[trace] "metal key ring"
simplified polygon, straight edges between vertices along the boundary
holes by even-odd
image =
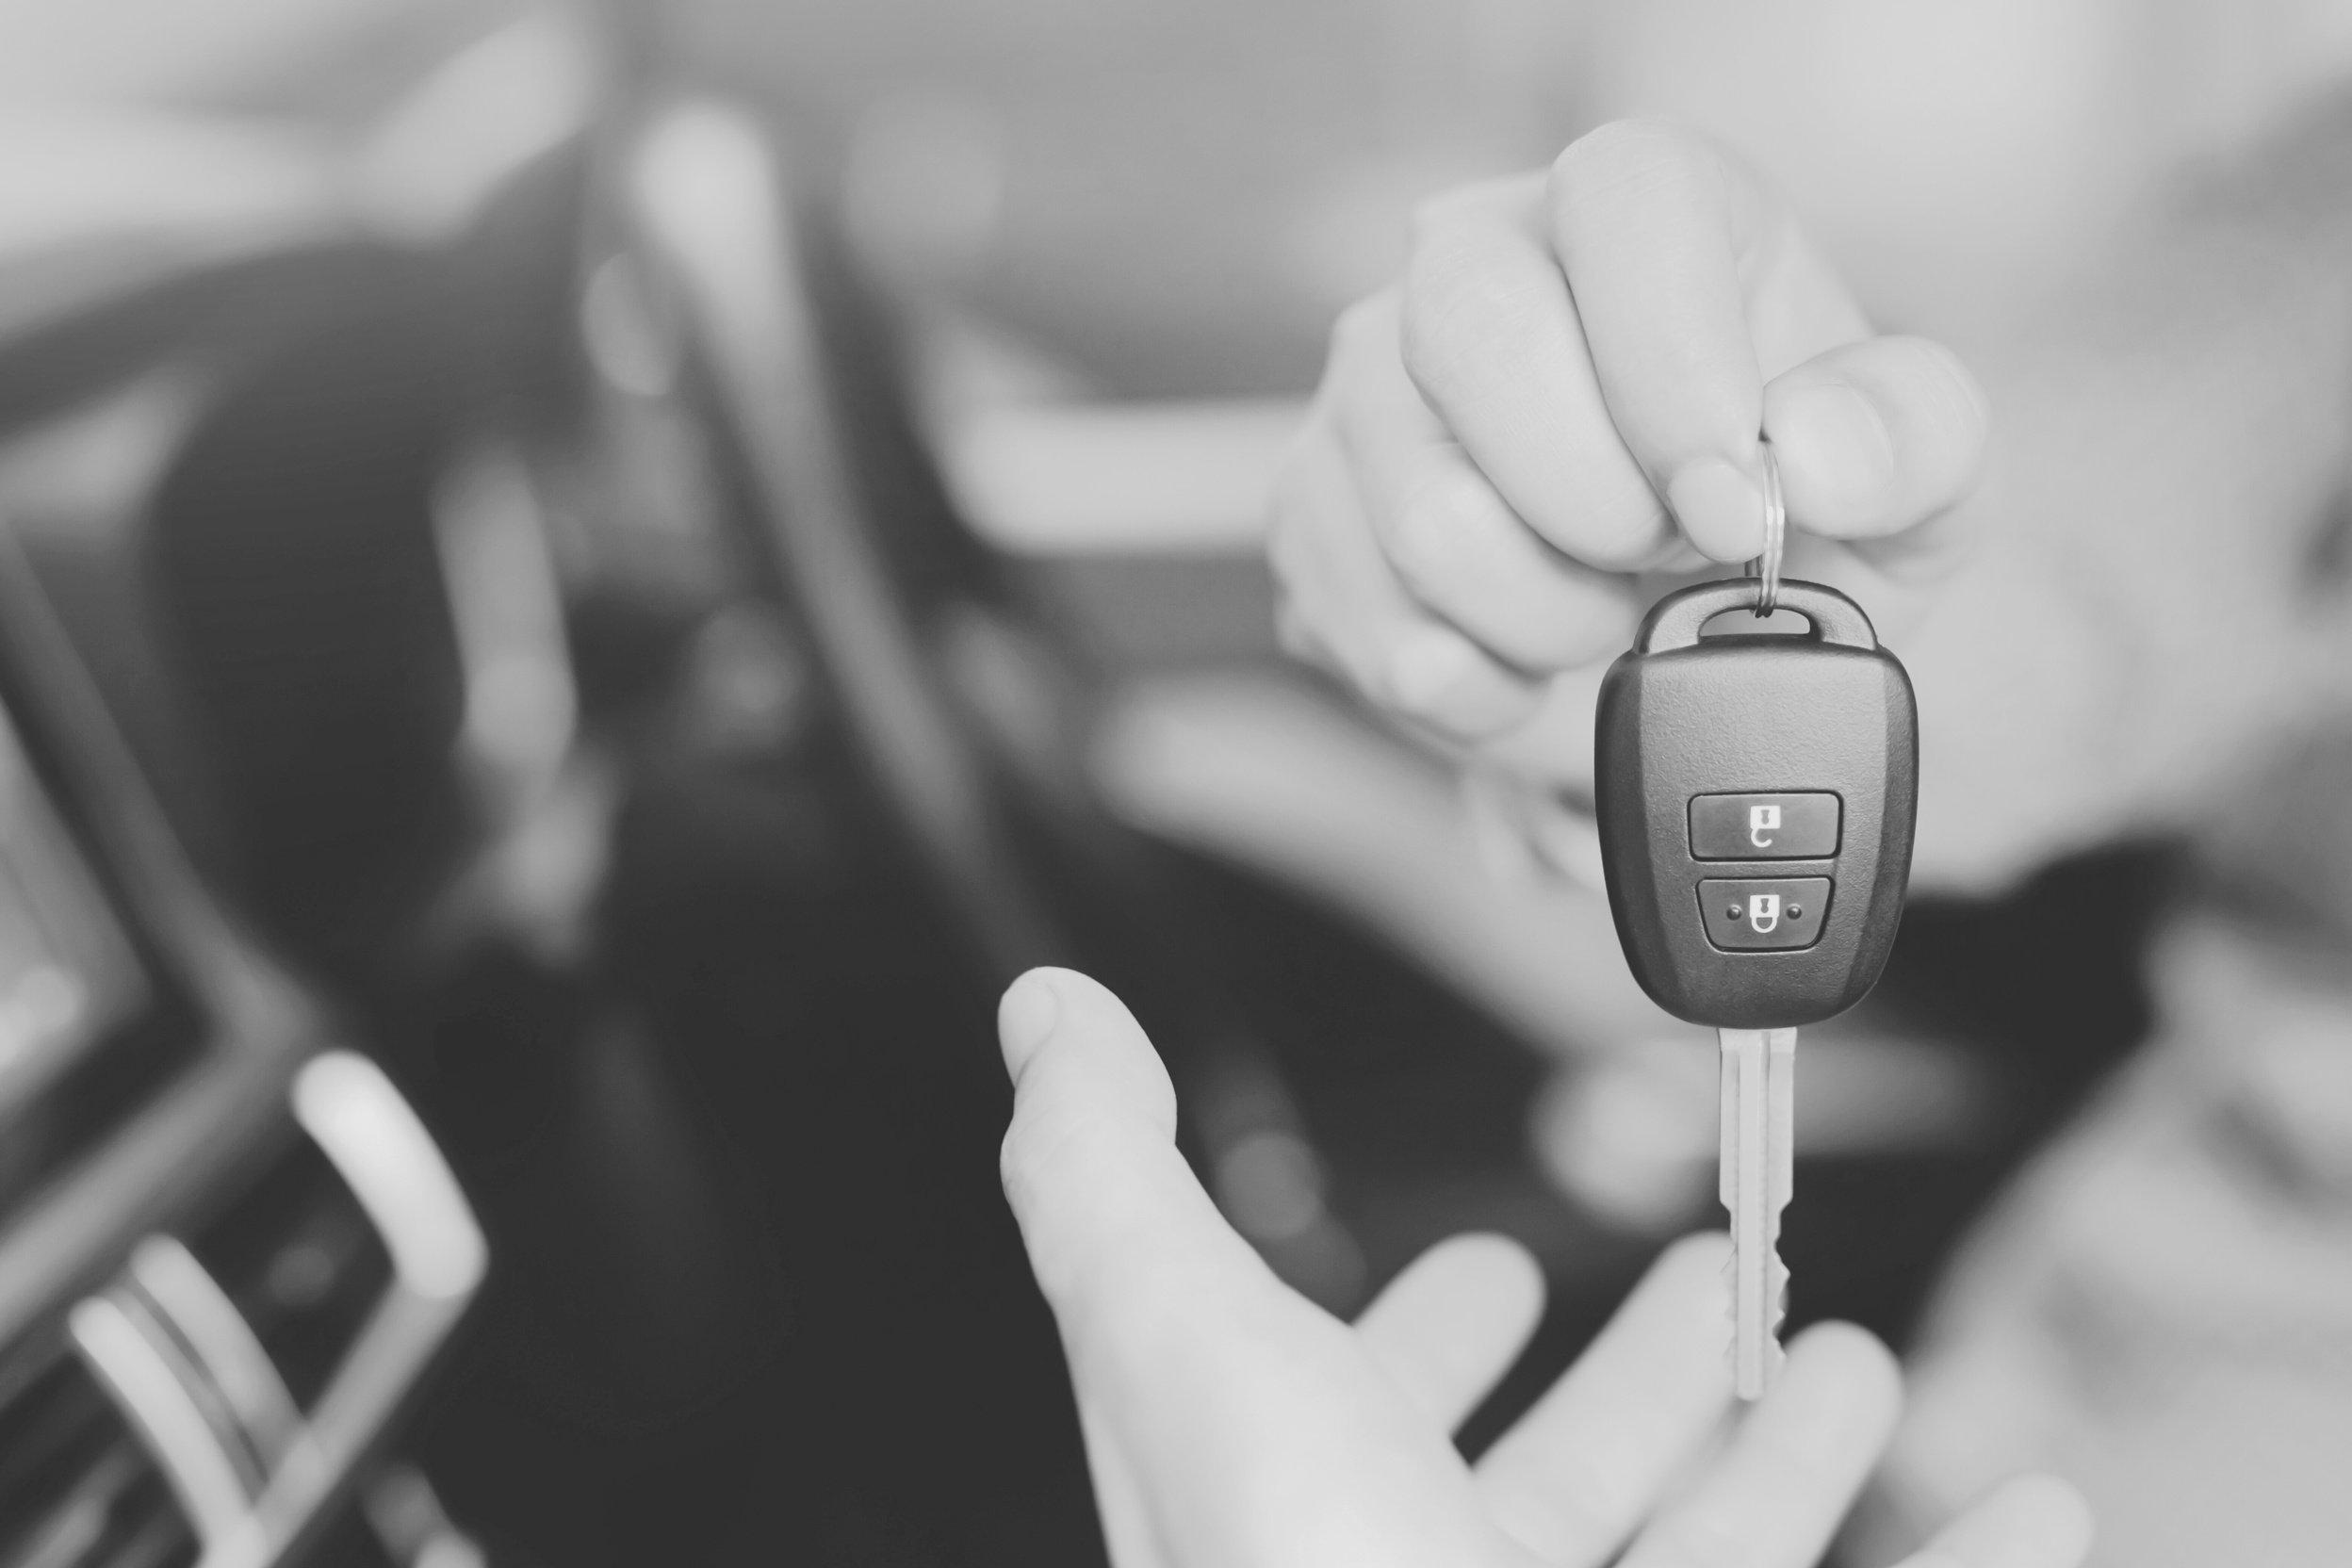
[[[1746,566],[1747,575],[1760,580],[1753,613],[1759,618],[1770,617],[1776,609],[1785,548],[1787,526],[1786,507],[1778,466],[1769,439],[1758,442],[1764,482],[1764,537],[1762,553]]]

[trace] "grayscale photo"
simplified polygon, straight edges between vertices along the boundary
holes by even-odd
[[[2345,1568],[2352,1563],[2352,0],[0,0],[0,1568]]]

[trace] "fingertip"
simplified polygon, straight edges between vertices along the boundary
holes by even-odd
[[[1070,972],[1042,967],[1025,972],[1009,986],[1000,999],[997,1019],[1000,1044],[1009,1074],[1017,1085],[1029,1062],[1053,1035],[1060,1020],[1062,1010],[1055,978]]]
[[[1903,531],[1949,509],[1969,491],[1982,468],[1989,433],[1988,403],[1974,378],[1949,349],[1919,337],[1880,337],[1834,349],[1777,377],[1765,390],[1764,426],[1778,463],[1792,522],[1818,535],[1844,539],[1876,538]]]
[[[1175,1145],[1176,1105],[1169,1077],[1141,1026],[1110,989],[1067,968],[1030,970],[1009,987],[999,1010],[1008,1060],[1026,1050],[1015,1066],[1014,1105],[998,1154],[1001,1184],[1039,1286],[1070,1346],[1165,1317],[1175,1298],[1262,1265],[1224,1222]]]
[[[1733,1256],[1728,1234],[1721,1232],[1704,1232],[1683,1236],[1665,1249],[1647,1273],[1642,1288],[1665,1290],[1705,1304],[1706,1310],[1721,1312],[1728,1299],[1728,1273]]]
[[[1610,196],[1628,185],[1669,180],[1709,183],[1719,191],[1740,197],[1718,146],[1705,135],[1675,120],[1651,114],[1610,121],[1583,133],[1557,155],[1545,176],[1545,195],[1557,218],[1565,207],[1571,220],[1576,203]]]
[[[1726,1233],[1710,1231],[1695,1233],[1682,1236],[1664,1249],[1651,1269],[1652,1275],[1680,1279],[1685,1277],[1719,1279],[1730,1260],[1730,1238]]]
[[[1666,499],[1688,542],[1713,562],[1729,563],[1750,560],[1761,552],[1764,533],[1764,496],[1758,482],[1740,466],[1723,457],[1705,457],[1689,464],[1669,482]]]
[[[1169,1147],[1177,1116],[1171,1081],[1143,1028],[1115,994],[1086,975],[1068,969],[1044,967],[1029,970],[1009,986],[999,1005],[999,1034],[1016,1094],[1000,1153],[1000,1173],[1016,1210],[1024,1219],[1093,1188],[1110,1185],[1148,1150]]]
[[[1789,1343],[1783,1381],[1802,1381],[1837,1392],[1836,1405],[1847,1419],[1869,1423],[1883,1432],[1890,1432],[1901,1407],[1903,1387],[1900,1365],[1890,1349],[1874,1334],[1853,1323],[1834,1321],[1813,1325]]]
[[[1063,1014],[1064,1027],[1088,1027],[1098,1034],[1109,1029],[1140,1035],[1140,1025],[1120,997],[1108,987],[1083,972],[1062,967],[1041,966],[1027,972],[1050,983]]]
[[[1115,992],[1081,972],[1043,965],[1024,972],[1005,990],[997,1012],[1000,1040],[1017,1093],[1017,1105],[1078,1099],[1139,1112],[1155,1122],[1174,1123],[1173,1091],[1163,1063],[1139,1021]]]
[[[1683,539],[1713,563],[1738,563],[1760,554],[1766,515],[1761,461],[1757,453],[1762,386],[1743,274],[1761,212],[1754,184],[1704,136],[1672,122],[1629,119],[1602,126],[1573,142],[1553,164],[1547,202],[1554,238],[1613,430],[1669,511]]]
[[[1881,507],[1896,474],[1896,453],[1886,421],[1871,397],[1851,384],[1832,379],[1800,383],[1782,390],[1772,403],[1774,455],[1782,466],[1784,486],[1793,481],[1807,498],[1832,504],[1838,517]]]
[[[1448,1237],[1425,1251],[1418,1263],[1434,1265],[1475,1285],[1478,1293],[1492,1304],[1495,1317],[1522,1319],[1529,1327],[1541,1313],[1548,1290],[1543,1267],[1530,1250],[1514,1238],[1496,1233],[1468,1233]]]
[[[1359,1341],[1426,1418],[1447,1429],[1459,1424],[1510,1367],[1541,1318],[1544,1291],[1542,1271],[1525,1247],[1500,1234],[1474,1233],[1452,1236],[1429,1248],[1389,1282],[1354,1323]]]
[[[1998,1504],[2017,1535],[2031,1535],[2042,1550],[2034,1568],[2051,1568],[2078,1563],[2087,1559],[2097,1534],[2096,1518],[2090,1503],[2078,1487],[2057,1476],[2037,1471],[2010,1478],[1988,1500]]]
[[[2088,1502],[2075,1486],[2051,1474],[2029,1473],[2008,1478],[1965,1511],[1901,1568],[2077,1568],[2087,1560],[2096,1537],[2096,1520]]]
[[[1277,609],[1274,624],[1278,645],[1286,655],[1304,663],[1319,663],[1329,657],[1308,616],[1293,599],[1285,598]]]
[[[1424,1250],[1390,1281],[1359,1319],[1359,1326],[1401,1316],[1449,1333],[1469,1332],[1483,1346],[1504,1346],[1514,1352],[1540,1318],[1547,1291],[1543,1268],[1527,1248],[1512,1238],[1494,1233],[1465,1233],[1447,1237]]]
[[[1834,1320],[1812,1324],[1792,1341],[1789,1352],[1792,1358],[1801,1352],[1824,1361],[1834,1361],[1837,1364],[1886,1385],[1900,1384],[1899,1365],[1891,1350],[1871,1331],[1849,1321]]]
[[[1710,1232],[1683,1236],[1663,1250],[1637,1285],[1627,1303],[1627,1311],[1671,1325],[1675,1338],[1712,1345],[1723,1342],[1728,1333],[1730,1296],[1727,1272],[1732,1256],[1728,1236],[1722,1232]]]

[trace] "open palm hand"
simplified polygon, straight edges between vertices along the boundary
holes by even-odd
[[[1004,1180],[1068,1355],[1112,1556],[1120,1568],[1802,1568],[1819,1559],[1890,1435],[1901,1397],[1895,1363],[1875,1338],[1849,1325],[1821,1325],[1798,1337],[1772,1394],[1736,1420],[1726,1368],[1723,1237],[1694,1236],[1668,1250],[1586,1354],[1473,1466],[1460,1458],[1448,1436],[1516,1355],[1540,1311],[1541,1277],[1523,1250],[1497,1237],[1457,1237],[1422,1255],[1351,1327],[1285,1287],[1220,1217],[1174,1146],[1175,1099],[1158,1055],[1118,998],[1082,974],[1047,969],[1024,975],[1004,996],[999,1026],[1017,1104],[1004,1148]],[[1981,1500],[1905,1568],[2075,1568],[2089,1544],[2083,1505],[2063,1482],[2023,1477]]]

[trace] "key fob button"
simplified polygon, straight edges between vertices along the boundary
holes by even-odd
[[[1828,859],[1838,854],[1840,821],[1839,799],[1832,792],[1703,794],[1692,797],[1689,806],[1689,828],[1691,858],[1701,860]]]
[[[1698,884],[1699,905],[1707,939],[1717,949],[1728,952],[1783,952],[1808,949],[1819,940],[1829,908],[1833,884],[1828,877],[1758,879],[1707,879]]]

